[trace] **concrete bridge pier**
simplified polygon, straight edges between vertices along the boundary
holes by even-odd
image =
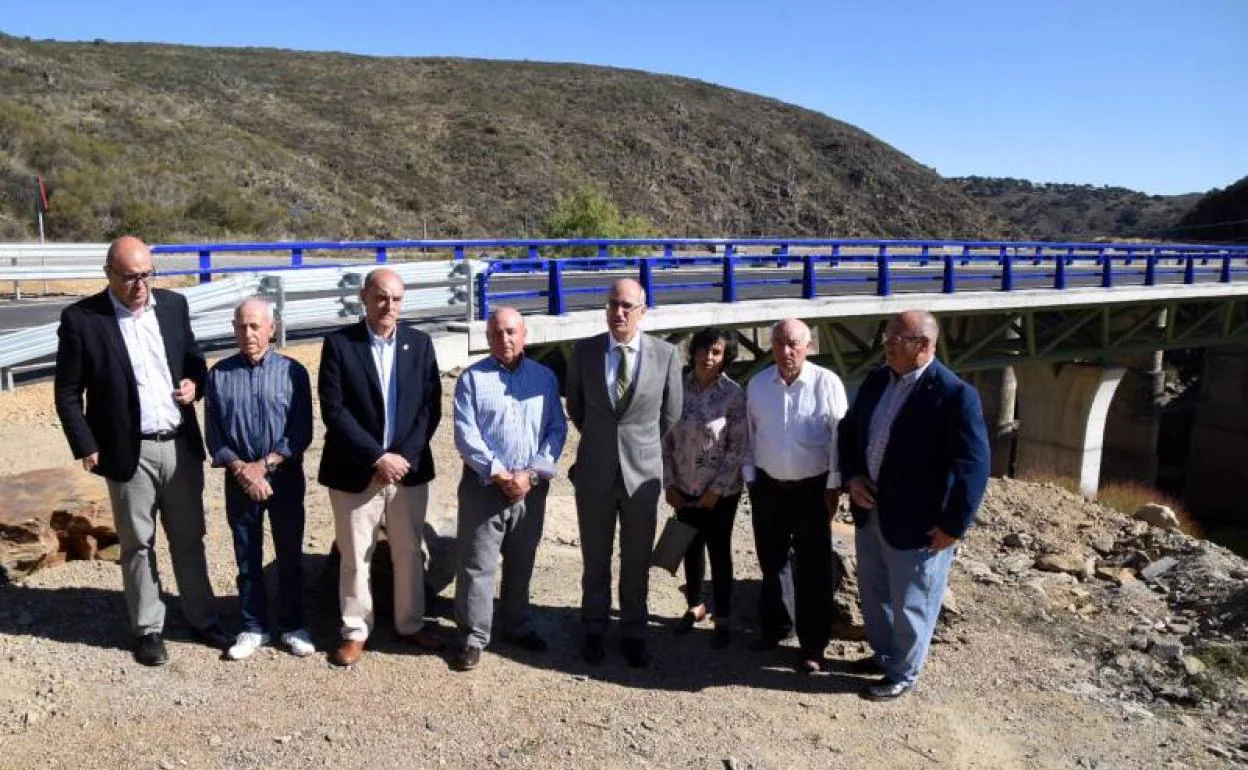
[[[1156,356],[1151,355],[1127,359],[1115,359],[1114,364],[1125,367],[1125,373],[1112,401],[1106,421],[1102,473],[1105,480],[1138,482],[1151,488],[1156,484],[1159,466],[1157,449],[1160,431],[1160,415],[1157,404],[1160,391],[1159,382],[1164,386],[1164,371]]]
[[[1080,364],[1031,364],[1016,367],[1019,423],[1015,467],[1017,476],[1053,475],[1074,478],[1081,494],[1091,499],[1097,496],[1107,420],[1114,395],[1126,372],[1122,367],[1107,368]]]
[[[1243,527],[1248,520],[1248,497],[1242,482],[1248,463],[1248,347],[1212,348],[1206,354],[1199,401],[1188,453],[1183,498],[1186,505],[1203,521],[1213,526],[1232,524]]]
[[[967,378],[980,394],[991,447],[991,476],[1002,477],[1013,475],[1013,465],[1015,441],[1018,423],[1016,416],[1017,379],[1013,367],[1005,367],[1001,369],[971,373]]]

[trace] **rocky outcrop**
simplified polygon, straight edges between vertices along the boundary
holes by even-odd
[[[68,472],[63,469],[46,469],[2,477],[0,483],[8,497],[0,508],[0,582],[18,579],[36,570],[56,565],[72,559],[117,558],[117,539],[105,482],[100,478],[80,472]]]

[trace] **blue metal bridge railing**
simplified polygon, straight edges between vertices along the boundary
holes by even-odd
[[[357,254],[379,264],[415,252],[440,258],[489,260],[488,268],[476,274],[476,312],[484,319],[493,303],[544,300],[547,314],[567,313],[572,298],[605,293],[605,284],[578,285],[568,279],[618,270],[633,274],[646,289],[648,305],[657,306],[661,294],[711,290],[721,302],[739,302],[744,290],[765,287],[809,299],[832,294],[869,292],[881,296],[926,287],[944,293],[1045,287],[1060,291],[1075,286],[1156,285],[1162,283],[1231,282],[1248,272],[1248,246],[1129,243],[1076,243],[926,240],[729,238],[634,238],[626,239],[532,239],[234,243],[162,245],[152,248],[156,254],[198,254],[199,268],[161,274],[197,274],[202,284],[215,273],[251,271],[253,267],[213,267],[212,256],[225,253],[280,254],[289,262],[283,268],[300,270],[308,253]]]

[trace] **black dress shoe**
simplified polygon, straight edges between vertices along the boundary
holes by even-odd
[[[841,669],[846,672],[852,674],[881,676],[885,673],[884,669],[877,659],[873,656],[869,656],[864,658],[848,661],[842,664]]]
[[[470,671],[474,669],[479,665],[481,658],[481,649],[473,646],[466,646],[457,654],[454,664],[455,669],[459,671]]]
[[[150,633],[140,636],[136,641],[133,656],[136,661],[145,666],[160,666],[166,664],[169,660],[167,651],[160,633]]]
[[[548,649],[548,643],[535,631],[531,631],[522,635],[509,635],[504,639],[509,643],[527,651],[537,653],[545,653]]]
[[[881,679],[864,687],[860,694],[864,699],[875,701],[885,701],[895,699],[910,691],[914,685],[909,683],[897,682],[886,679]]]
[[[819,657],[808,655],[802,652],[797,668],[799,672],[809,675],[819,674],[823,669],[823,660]]]
[[[582,652],[582,656],[585,661],[592,665],[600,665],[605,659],[605,647],[602,634],[587,634],[584,641],[584,646]]]
[[[233,644],[234,640],[225,633],[219,623],[215,623],[203,628],[192,628],[192,635],[194,639],[208,646],[224,651],[229,649]]]
[[[650,656],[646,648],[646,644],[644,639],[626,639],[622,641],[622,650],[627,662],[630,667],[639,669],[648,668],[651,662]]]
[[[672,632],[677,635],[684,635],[690,633],[698,621],[707,616],[704,608],[700,617],[692,609],[685,612],[684,614],[673,628]]]

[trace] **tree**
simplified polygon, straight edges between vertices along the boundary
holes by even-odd
[[[559,194],[554,204],[543,218],[541,231],[544,238],[638,238],[651,236],[653,232],[649,223],[645,218],[634,214],[622,217],[618,206],[602,191],[593,187],[583,187],[567,195]],[[597,256],[597,250],[591,246],[559,249],[562,254],[570,256]],[[648,251],[641,247],[616,247],[611,250],[613,254],[634,255]]]

